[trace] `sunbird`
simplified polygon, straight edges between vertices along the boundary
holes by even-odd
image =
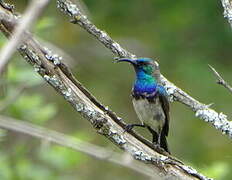
[[[169,104],[167,91],[165,89],[162,85],[160,79],[160,72],[158,63],[149,58],[141,58],[133,59],[125,58],[121,58],[116,61],[119,62],[127,62],[131,64],[134,68],[136,76],[134,84],[131,92],[133,105],[136,113],[138,117],[142,124],[128,124],[125,129],[125,131],[130,131],[136,126],[143,127],[147,128],[153,137],[152,141],[155,147],[160,148],[164,150],[169,153],[170,153],[167,142],[166,137],[168,136],[169,128]]]

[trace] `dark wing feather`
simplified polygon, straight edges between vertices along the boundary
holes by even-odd
[[[169,123],[170,119],[169,112],[170,111],[169,107],[169,103],[167,97],[161,93],[158,93],[158,96],[160,101],[166,117],[164,126],[163,127],[163,131],[164,135],[168,136],[169,128]]]

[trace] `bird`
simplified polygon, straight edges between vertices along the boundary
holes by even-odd
[[[152,141],[155,147],[164,150],[170,154],[166,137],[168,136],[169,128],[169,124],[170,118],[169,111],[170,111],[167,91],[166,91],[164,87],[161,83],[160,76],[159,64],[151,58],[138,58],[134,59],[126,58],[118,58],[116,62],[127,62],[131,64],[134,68],[136,76],[135,79],[131,94],[132,96],[132,102],[136,113],[138,117],[142,124],[127,124],[124,130],[128,132],[132,130],[135,126],[147,128],[153,137]]]

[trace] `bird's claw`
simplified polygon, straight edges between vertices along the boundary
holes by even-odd
[[[132,130],[134,126],[130,124],[129,124],[127,125],[126,125],[124,129],[124,134],[126,132],[130,132]]]
[[[158,144],[154,143],[153,145],[154,149],[155,149],[159,152],[167,152]]]

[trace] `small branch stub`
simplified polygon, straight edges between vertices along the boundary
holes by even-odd
[[[209,66],[210,68],[213,72],[217,79],[217,83],[223,86],[230,91],[231,94],[232,92],[232,88],[222,77],[215,69],[216,68],[213,68],[210,64]]]

